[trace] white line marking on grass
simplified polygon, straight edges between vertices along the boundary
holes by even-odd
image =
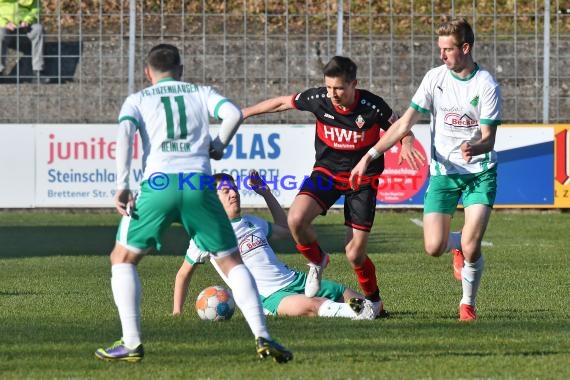
[[[423,222],[420,220],[416,218],[413,218],[409,220],[414,224],[419,227],[423,227]],[[484,246],[493,246],[493,244],[492,242],[482,241],[481,245]]]
[[[419,227],[423,227],[423,222],[420,220],[416,218],[412,218],[411,220],[410,218],[410,221]]]

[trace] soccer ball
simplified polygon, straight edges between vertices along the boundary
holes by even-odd
[[[201,291],[196,300],[196,310],[199,316],[202,320],[213,321],[218,321],[229,320],[232,316],[235,310],[235,302],[230,291],[220,286],[210,286]]]

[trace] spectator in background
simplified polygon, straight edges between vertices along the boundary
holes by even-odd
[[[18,38],[25,34],[31,42],[32,66],[34,73],[33,81],[40,81],[40,74],[44,67],[44,57],[43,53],[44,47],[44,33],[43,26],[38,21],[39,8],[40,8],[39,0],[0,0],[0,75],[3,74],[6,59],[7,47],[5,37],[13,35]]]

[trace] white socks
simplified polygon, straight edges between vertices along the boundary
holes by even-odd
[[[348,303],[341,303],[335,302],[331,300],[326,300],[320,307],[318,311],[318,317],[333,317],[350,318],[354,318],[357,314],[351,308]]]
[[[232,290],[234,299],[237,305],[240,309],[255,337],[262,337],[269,340],[271,339],[266,326],[266,322],[260,300],[258,291],[254,280],[250,272],[243,263],[231,268],[227,276],[228,283]]]
[[[137,347],[141,342],[140,323],[141,286],[138,274],[136,269],[136,265],[125,263],[112,265],[111,270],[112,272],[111,285],[115,302],[119,313],[123,334],[122,338],[126,347],[133,349]]]
[[[447,252],[451,250],[452,249],[457,249],[461,250],[461,232],[451,232],[449,235],[447,245],[445,252]]]
[[[464,260],[464,266],[462,270],[462,280],[463,296],[461,300],[460,304],[467,304],[475,307],[475,300],[479,286],[480,284],[484,266],[483,256],[481,255],[479,259],[475,263],[470,263]]]

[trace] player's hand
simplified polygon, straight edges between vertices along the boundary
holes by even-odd
[[[223,156],[224,153],[225,152],[216,150],[214,147],[210,147],[209,152],[209,157],[212,159],[217,160],[221,160],[221,159]]]
[[[252,169],[249,173],[248,180],[248,184],[256,193],[260,194],[267,190],[268,190],[267,184],[266,184],[255,169]]]
[[[404,161],[407,162],[410,167],[415,170],[418,170],[420,165],[424,163],[425,159],[421,153],[413,147],[413,142],[402,142],[401,147],[400,154],[398,160],[398,165],[401,165]]]
[[[117,191],[115,198],[115,206],[119,213],[124,216],[130,216],[131,212],[131,209],[134,209],[134,199],[132,193],[129,189],[123,189]]]
[[[242,121],[248,118],[251,114],[250,109],[252,107],[246,107],[241,109],[242,119]]]
[[[369,162],[370,155],[365,154],[359,162],[351,171],[349,178],[349,183],[352,190],[357,190],[359,187],[366,172]]]
[[[473,149],[472,145],[468,142],[464,142],[460,147],[463,159],[468,163],[470,162],[474,154],[473,153]]]
[[[209,150],[209,154],[210,158],[215,160],[219,160],[223,157],[224,151],[224,147],[219,138],[217,138],[211,141]]]

